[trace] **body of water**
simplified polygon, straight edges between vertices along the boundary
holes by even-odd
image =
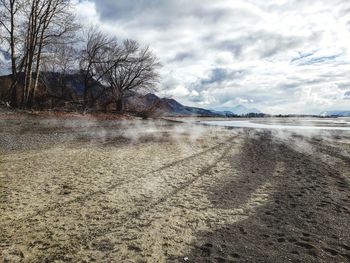
[[[271,119],[261,119],[257,120],[227,120],[229,121],[222,120],[204,121],[200,121],[200,123],[210,125],[230,127],[244,128],[267,129],[272,129],[295,130],[329,130],[350,131],[350,120],[336,119],[328,119],[324,120],[319,119],[309,120],[298,120],[276,121],[275,119],[269,120]]]

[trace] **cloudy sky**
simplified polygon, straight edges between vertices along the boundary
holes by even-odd
[[[77,6],[78,19],[87,24],[96,23],[105,31],[120,38],[133,38],[145,45],[149,45],[162,62],[161,81],[159,95],[172,97],[187,105],[209,108],[229,107],[241,104],[250,107],[255,107],[267,113],[318,113],[330,109],[350,110],[350,0],[156,0],[81,0]]]

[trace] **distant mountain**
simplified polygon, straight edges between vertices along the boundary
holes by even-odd
[[[326,111],[328,112],[324,112],[319,115],[325,117],[330,116],[345,117],[350,117],[350,111]]]
[[[234,107],[219,107],[215,108],[216,111],[225,112],[237,115],[246,115],[252,113],[258,114],[263,112],[255,108],[248,108],[242,105],[238,105]]]
[[[150,93],[145,95],[134,93],[125,98],[125,104],[126,110],[130,112],[143,113],[150,115],[163,116],[188,116],[213,117],[225,117],[226,115],[222,113],[200,108],[185,106],[173,99],[162,98]]]

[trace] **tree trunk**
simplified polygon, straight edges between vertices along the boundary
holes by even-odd
[[[31,13],[29,19],[27,35],[27,56],[25,76],[25,94],[24,103],[25,107],[30,108],[33,106],[31,104],[33,95],[32,84],[32,73],[35,50],[36,21],[35,12],[35,3],[37,2],[33,2],[32,5],[31,9]]]
[[[118,113],[122,113],[124,111],[124,107],[123,98],[121,97],[122,98],[118,98],[116,101],[116,112]]]
[[[34,105],[34,101],[35,99],[36,93],[38,86],[39,82],[40,70],[41,56],[40,51],[41,53],[41,46],[39,49],[39,52],[37,56],[36,67],[35,77],[34,82],[33,92],[32,103],[31,101],[32,106]]]
[[[15,1],[11,1],[10,4],[10,41],[11,57],[11,61],[12,81],[10,89],[10,103],[11,107],[15,108],[18,106],[17,99],[17,76],[16,55],[16,50],[15,45],[16,47],[15,30],[15,12],[16,14],[15,7]]]
[[[21,105],[24,109],[26,107],[27,99],[28,90],[26,89],[28,88],[27,81],[27,75],[26,75],[28,71],[28,53],[25,58],[24,69],[24,84],[22,98]]]
[[[88,95],[89,85],[89,81],[88,79],[89,77],[87,73],[84,76],[84,86],[83,103],[83,110],[84,112],[87,108],[88,104]]]
[[[30,62],[27,73],[26,74],[26,79],[27,77],[26,83],[27,87],[26,88],[27,92],[26,97],[26,106],[27,108],[31,108],[32,106],[33,91],[32,84],[32,69],[31,64]]]
[[[51,7],[52,1],[49,1],[47,8],[46,6],[46,10],[42,23],[44,24],[39,26],[41,26],[41,27],[38,45],[38,51],[36,61],[35,77],[34,81],[33,94],[32,101],[32,105],[33,107],[35,101],[36,93],[38,87],[39,81],[40,72],[41,62],[42,51],[44,43],[44,39],[45,33],[48,27],[51,22],[52,16],[57,8],[51,9]],[[51,14],[52,11],[52,15]]]
[[[16,85],[12,84],[11,87],[10,101],[10,105],[12,108],[16,108],[18,106],[17,99],[17,90]]]
[[[32,108],[33,104],[34,95],[33,78],[33,71],[35,56],[36,49],[38,42],[38,36],[40,27],[38,27],[39,19],[38,15],[38,10],[39,6],[38,5],[40,1],[36,0],[32,2],[31,10],[27,32],[29,41],[27,44],[28,54],[27,52],[28,58],[27,62],[26,83],[25,81],[27,91],[26,98],[26,108]]]
[[[36,67],[34,83],[33,92],[32,97],[31,106],[33,106],[35,105],[35,101],[36,93],[38,87],[39,81],[40,72],[41,54],[41,45],[39,48],[39,52],[37,56]]]

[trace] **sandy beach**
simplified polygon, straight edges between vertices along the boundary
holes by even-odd
[[[304,135],[295,132],[215,127],[159,120],[132,120],[65,119],[7,114],[0,117],[0,262],[350,262],[350,133],[343,131],[327,131]]]

